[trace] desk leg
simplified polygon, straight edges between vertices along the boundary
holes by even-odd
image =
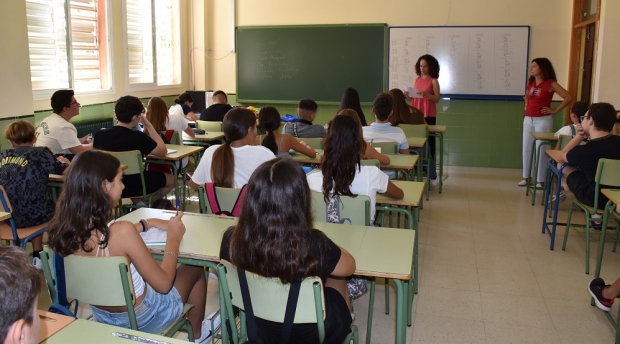
[[[536,148],[535,143],[536,145],[536,140],[534,140],[532,144],[530,159],[530,167],[528,171],[528,174],[526,188],[526,196],[530,195],[529,194],[530,187],[532,180],[532,171],[534,164],[535,154]]]
[[[405,301],[406,291],[408,287],[408,282],[396,279],[394,280],[396,287],[396,294],[397,299],[396,306],[396,335],[395,342],[398,344],[405,343],[406,339],[406,328],[405,324],[406,318],[405,309],[404,305]]]
[[[430,161],[431,157],[430,156],[430,149],[429,144],[425,144],[426,148],[425,153],[427,161],[427,180],[428,182],[426,186],[426,198],[427,202],[429,200],[430,192],[431,175],[430,170],[430,165],[431,167]]]
[[[440,156],[439,163],[439,193],[442,193],[443,187],[443,172],[444,158],[443,160],[444,152],[444,148],[443,133],[442,133],[436,132],[438,133],[430,133],[429,135],[439,139],[440,143],[439,158]]]

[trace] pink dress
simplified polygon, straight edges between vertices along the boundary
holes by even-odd
[[[424,117],[436,117],[436,103],[429,99],[425,98],[412,98],[411,106],[412,106],[420,110],[424,113]],[[436,79],[430,77],[426,78],[418,77],[414,83],[414,87],[419,91],[424,91],[430,94],[434,95],[432,81]]]

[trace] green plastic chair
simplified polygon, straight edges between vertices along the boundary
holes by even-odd
[[[88,304],[111,307],[118,306],[126,306],[129,318],[131,329],[138,330],[134,308],[136,297],[133,287],[133,283],[128,261],[125,257],[114,256],[110,257],[90,257],[71,255],[64,258],[67,298],[76,299]],[[193,330],[187,318],[187,313],[195,305],[185,303],[180,318],[159,334],[171,337],[183,327],[187,332],[190,341],[194,340]],[[50,269],[49,260],[50,249],[47,247],[42,253],[45,257],[44,269]],[[46,278],[51,277],[51,273],[46,273]]]
[[[341,219],[349,219],[352,225],[370,226],[370,197],[363,195],[359,195],[356,197],[340,196],[340,215]],[[312,200],[312,204],[313,220],[317,222],[327,222],[326,216],[327,210],[324,198],[323,193],[313,191],[311,194]],[[348,221],[344,224],[349,224]]]
[[[603,210],[599,208],[599,196],[601,185],[615,187],[620,187],[620,160],[604,159],[600,159],[598,163],[595,179],[596,184],[595,189],[595,200],[592,208],[582,203],[576,199],[572,201],[569,211],[568,216],[562,250],[565,250],[571,224],[573,209],[577,207],[583,210],[586,216],[585,231],[585,246],[586,252],[585,256],[586,274],[589,274],[590,246],[590,223],[592,215],[597,214],[603,214]]]
[[[188,182],[190,178],[187,172],[193,172],[195,167],[192,163],[188,163],[186,167],[178,169],[178,174],[177,178],[181,179],[182,186],[181,193],[181,198],[183,201],[182,206],[182,210],[186,209],[185,208],[185,201],[189,198],[188,186]],[[179,132],[175,130],[170,140],[169,144],[180,145],[184,145],[182,141],[180,140],[180,136]],[[163,131],[159,133],[163,138],[165,134]]]
[[[399,127],[404,131],[406,138],[415,137],[422,137],[427,139],[427,142],[422,149],[416,148],[410,148],[410,153],[420,155],[419,166],[426,166],[427,172],[430,171],[431,165],[430,166],[429,138],[429,132],[427,124],[412,125],[413,124],[399,124]],[[430,192],[430,176],[429,180],[426,184],[426,200],[429,200]],[[436,139],[433,136],[432,139]]]
[[[380,148],[382,154],[398,154],[398,146],[396,142],[374,142],[370,145],[376,148]]]
[[[247,338],[243,299],[242,299],[237,270],[236,266],[226,260],[222,260],[217,269],[220,289],[220,305],[222,320],[222,333],[227,332],[225,327],[230,326],[232,334],[232,342],[236,344],[245,342]],[[255,317],[274,322],[282,323],[284,317],[290,286],[289,284],[282,284],[278,278],[268,278],[246,271],[248,285]],[[325,316],[323,287],[320,277],[307,277],[302,282],[294,320],[294,324],[309,323],[316,323],[319,334],[319,343],[323,342],[325,334],[324,321]],[[345,339],[343,343],[358,342],[357,326],[351,324],[351,332]],[[233,311],[233,305],[241,310],[240,315],[239,329],[237,326]]]
[[[0,240],[12,242],[13,245],[18,246],[25,250],[28,243],[31,240],[47,231],[48,222],[34,226],[25,228],[17,228],[13,218],[10,218],[4,221],[0,221]],[[13,211],[11,204],[6,191],[2,185],[0,185],[0,211],[8,213],[12,213]]]
[[[375,166],[379,168],[380,167],[380,163],[379,160],[375,159],[365,159],[360,161],[361,166]]]
[[[197,120],[196,123],[196,127],[203,130],[208,133],[209,132],[222,132],[222,122],[211,121],[207,121]]]
[[[142,190],[142,194],[133,196],[129,198],[143,198],[147,203],[145,206],[151,207],[152,197],[157,194],[161,195],[161,189],[154,193],[147,194],[146,191],[143,167],[143,158],[141,152],[137,150],[132,150],[130,151],[116,152],[110,151],[106,151],[106,153],[110,154],[117,158],[120,161],[121,165],[125,165],[128,167],[123,171],[123,175],[128,175],[139,174],[141,178]],[[136,204],[122,204],[122,198],[119,201],[119,209],[124,210],[124,208],[140,208],[144,206]]]
[[[233,208],[241,190],[241,188],[225,188],[216,186],[216,193],[219,204],[222,211],[232,211]],[[199,205],[200,213],[207,214],[213,214],[212,209],[208,205],[206,191],[203,184],[198,188]]]
[[[323,149],[323,138],[295,138],[299,141],[303,141],[312,148],[316,150],[317,149]]]

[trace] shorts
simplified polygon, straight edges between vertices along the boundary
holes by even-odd
[[[135,197],[141,197],[143,193],[142,190],[142,184],[141,179],[139,174],[134,174],[132,175],[124,175],[122,180],[125,187],[122,192],[122,198]],[[146,191],[146,194],[151,194],[162,188],[166,185],[166,177],[164,173],[156,171],[143,171]]]
[[[163,331],[175,322],[181,315],[183,308],[183,302],[180,295],[174,286],[167,294],[161,294],[154,291],[150,285],[146,284],[146,295],[142,303],[134,307],[139,332],[140,331],[151,333],[158,333]],[[129,316],[127,312],[115,313],[110,312],[91,306],[95,321],[107,324],[126,328],[130,328]]]
[[[568,175],[566,179],[566,183],[571,191],[575,196],[577,200],[586,205],[590,207],[594,207],[595,195],[595,185],[588,180],[584,172],[580,171],[575,171]],[[603,210],[608,201],[607,197],[601,193],[599,193],[597,205],[599,209]],[[601,189],[606,187],[601,185]]]

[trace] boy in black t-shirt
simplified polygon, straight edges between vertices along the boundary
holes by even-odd
[[[118,123],[112,128],[99,131],[94,138],[94,147],[97,149],[116,152],[138,150],[145,156],[151,154],[164,157],[167,153],[167,149],[163,140],[150,122],[146,119],[144,105],[137,97],[129,96],[123,96],[116,101],[115,112]],[[157,171],[144,171],[146,193],[150,194],[162,188],[164,197],[174,188],[174,177],[170,174]],[[123,175],[123,183],[125,187],[122,192],[122,198],[142,196],[142,186],[139,174]],[[131,129],[138,124],[142,124],[149,135]]]
[[[221,90],[217,90],[213,95],[213,104],[201,112],[200,120],[205,121],[217,121],[221,122],[228,111],[232,109],[232,106],[228,104],[227,96],[225,92]]]
[[[55,157],[47,147],[33,147],[36,141],[35,129],[31,123],[22,120],[10,124],[5,131],[5,137],[13,148],[0,152],[0,183],[5,189],[13,209],[12,218],[17,228],[25,228],[37,226],[48,222],[52,217],[54,210],[54,203],[46,197],[46,191],[50,173],[57,174],[65,174],[70,161],[63,157]],[[33,247],[33,263],[37,268],[42,269],[39,253],[42,249],[42,235],[31,240]]]
[[[571,166],[564,167],[563,174],[569,188],[579,201],[589,206],[593,206],[595,198],[595,177],[599,159],[603,158],[620,160],[620,137],[611,134],[616,118],[616,112],[612,105],[607,103],[597,103],[591,105],[588,112],[581,119],[581,123],[577,125],[578,133],[563,150],[563,161],[558,161],[558,163],[568,162]],[[603,209],[608,200],[601,192],[598,196],[598,208]],[[585,145],[580,145],[582,141],[588,139]],[[610,187],[601,185],[601,188]]]

